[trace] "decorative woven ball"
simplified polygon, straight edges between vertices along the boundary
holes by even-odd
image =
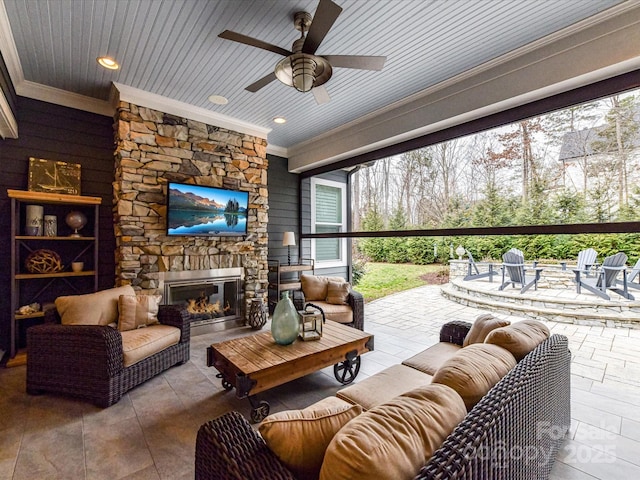
[[[54,251],[46,249],[40,249],[30,253],[25,260],[25,267],[29,273],[56,273],[64,270],[60,256]]]

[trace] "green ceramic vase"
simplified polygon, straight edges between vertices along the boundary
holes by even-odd
[[[276,343],[282,345],[289,345],[295,341],[299,333],[299,320],[297,312],[293,303],[289,296],[289,291],[284,291],[281,298],[278,302],[272,316],[271,332]]]

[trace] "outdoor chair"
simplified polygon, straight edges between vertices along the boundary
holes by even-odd
[[[468,274],[462,279],[465,281],[470,280],[474,280],[489,277],[489,281],[492,282],[493,280],[493,276],[498,274],[494,270],[494,266],[492,263],[488,263],[488,271],[480,273],[478,266],[475,261],[472,254],[469,250],[464,250],[468,256]]]
[[[634,297],[628,293],[628,281],[626,271],[626,267],[627,255],[622,252],[616,254],[605,258],[597,274],[596,278],[582,278],[582,271],[577,269],[573,270],[575,274],[575,279],[577,286],[577,293],[581,293],[582,287],[604,299],[610,300],[607,290],[611,290],[630,300],[634,300]],[[620,272],[622,275],[622,281],[616,280]],[[621,283],[622,289],[617,287]]]
[[[503,255],[502,272],[502,283],[498,290],[503,290],[509,285],[515,288],[516,284],[521,286],[520,294],[525,293],[532,285],[537,291],[537,282],[539,281],[541,272],[544,268],[533,266],[534,274],[532,278],[527,279],[527,268],[524,262],[524,258],[521,252],[516,249],[512,249]],[[508,281],[506,278],[508,275]]]
[[[600,263],[597,263],[597,251],[592,248],[588,248],[579,252],[575,269],[579,270],[583,273],[588,277],[594,270],[597,271]],[[562,266],[562,270],[566,270],[566,266],[567,262],[559,262]]]
[[[636,289],[640,289],[640,258],[631,270],[627,276],[627,286]],[[619,280],[617,280],[617,283],[624,283]],[[637,278],[639,282],[633,282]]]

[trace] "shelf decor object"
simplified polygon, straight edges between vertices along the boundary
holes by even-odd
[[[81,212],[73,210],[67,214],[65,220],[67,225],[75,231],[69,236],[74,237],[81,237],[81,235],[78,231],[86,225],[87,221],[87,217]]]
[[[25,267],[29,273],[38,274],[56,273],[62,271],[63,267],[60,255],[54,251],[47,249],[39,249],[30,253],[26,258],[25,263]]]
[[[27,205],[26,208],[25,227],[25,231],[26,235],[34,236],[38,236],[42,235],[43,217],[44,211],[44,207],[40,205]]]

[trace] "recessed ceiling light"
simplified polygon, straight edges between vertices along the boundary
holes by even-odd
[[[212,95],[208,97],[208,100],[213,103],[219,105],[225,105],[228,103],[228,99],[226,97],[219,95]]]
[[[273,118],[273,121],[278,124],[282,124],[286,123],[286,119],[284,117],[280,117],[278,116]]]
[[[111,57],[103,56],[104,57],[99,57],[96,59],[99,64],[105,68],[112,70],[116,70],[119,68],[119,64],[113,59]]]

